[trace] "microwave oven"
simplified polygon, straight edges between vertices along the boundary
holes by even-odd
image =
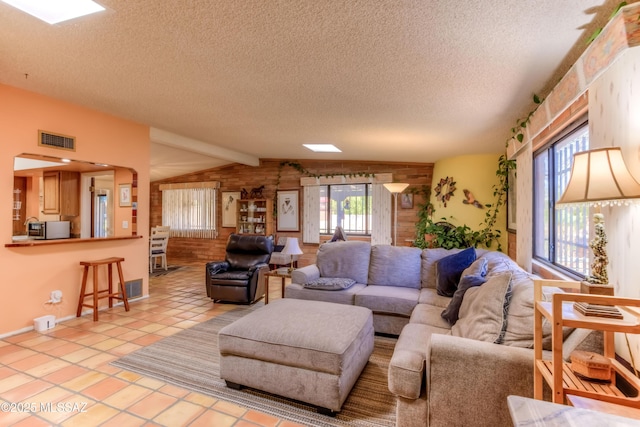
[[[70,221],[46,221],[44,222],[32,222],[28,223],[28,237],[35,239],[42,240],[65,239],[70,238]]]

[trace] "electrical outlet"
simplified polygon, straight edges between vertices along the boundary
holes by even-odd
[[[129,222],[127,220],[123,220],[122,223],[122,228],[124,229],[128,229],[129,225]]]
[[[62,299],[62,291],[58,290],[55,290],[51,292],[50,296],[50,300],[49,302],[53,304],[60,303]]]

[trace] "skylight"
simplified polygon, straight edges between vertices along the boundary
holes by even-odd
[[[55,24],[72,19],[105,10],[105,8],[91,0],[0,0],[29,14],[50,24]]]
[[[332,144],[303,144],[303,146],[315,152],[341,152],[341,150],[336,147]]]

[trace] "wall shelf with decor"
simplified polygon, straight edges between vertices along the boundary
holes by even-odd
[[[554,293],[551,301],[543,301],[542,295],[544,286],[560,287],[578,291],[580,287],[580,282],[545,280],[534,280],[535,309],[534,318],[534,398],[541,400],[543,396],[543,380],[551,387],[553,402],[563,404],[572,402],[572,397],[576,396],[640,409],[640,379],[615,359],[614,336],[615,332],[636,334],[640,333],[640,299],[626,298],[591,294],[569,293]],[[610,380],[600,381],[589,380],[572,369],[572,363],[563,361],[563,327],[580,328],[600,331],[604,332],[604,357],[610,361],[611,370]],[[622,314],[622,319],[583,315],[574,308],[574,303],[584,303],[605,306],[616,306]],[[552,340],[552,360],[544,360],[542,349],[542,322],[545,317],[553,327]],[[635,389],[635,393],[624,392],[629,389]],[[621,381],[626,383],[623,387],[619,385]]]
[[[236,205],[237,211],[236,234],[269,235],[273,233],[273,201],[269,199],[239,199]]]

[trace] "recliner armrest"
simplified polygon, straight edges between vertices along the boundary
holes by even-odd
[[[206,264],[206,269],[207,275],[214,275],[228,270],[230,266],[228,262],[224,261],[213,261]]]
[[[266,263],[260,263],[249,267],[248,271],[253,272],[260,269],[267,268],[268,270],[269,265]]]

